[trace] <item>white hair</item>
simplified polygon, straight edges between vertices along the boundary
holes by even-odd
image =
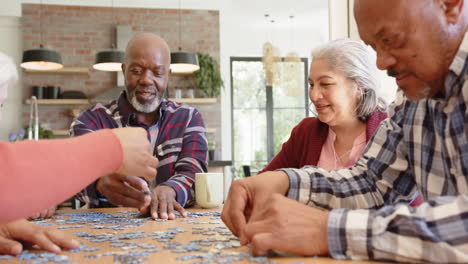
[[[16,66],[12,58],[5,54],[1,52],[0,53],[0,87],[4,87],[2,86],[8,87],[9,82],[17,81],[18,79],[18,74]]]
[[[379,74],[376,65],[375,55],[370,48],[363,44],[362,42],[349,39],[339,39],[330,42],[316,49],[312,53],[312,60],[318,60],[322,59],[327,61],[331,68],[343,74],[346,78],[355,82],[361,94],[355,113],[358,118],[363,121],[367,120],[370,114],[376,110],[385,111],[386,107],[385,101],[377,95],[376,90],[379,90]]]

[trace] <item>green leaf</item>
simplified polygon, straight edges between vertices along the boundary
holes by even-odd
[[[203,92],[205,96],[210,97],[217,97],[220,93],[221,87],[224,87],[224,83],[222,79],[219,67],[215,59],[208,54],[201,53],[197,53],[200,69],[194,73],[197,88]]]

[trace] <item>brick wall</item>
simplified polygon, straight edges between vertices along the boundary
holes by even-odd
[[[90,69],[88,74],[23,73],[23,94],[28,98],[31,94],[31,89],[33,85],[45,86],[49,85],[60,86],[62,91],[71,90],[82,90],[90,99],[116,85],[116,74],[96,71],[91,68],[96,53],[102,50],[109,49],[114,42],[115,25],[131,25],[134,32],[152,32],[158,34],[167,41],[172,50],[177,50],[179,46],[179,9],[121,8],[48,5],[23,4],[22,11],[23,46],[25,50],[38,47],[41,43],[61,53],[64,67],[86,67]],[[181,40],[180,46],[186,51],[209,53],[219,61],[220,42],[219,37],[219,12],[207,10],[181,10]],[[39,109],[41,123],[48,123],[52,129],[68,129],[72,119],[68,113],[70,106],[50,106],[40,105]],[[195,105],[203,114],[207,127],[216,128],[218,133],[209,136],[216,140],[219,152],[221,148],[221,128],[220,107],[219,103],[212,105]],[[174,86],[189,87],[194,87],[193,76],[180,76],[173,75],[170,80],[168,89],[169,97],[173,95]],[[27,125],[29,113],[29,106],[24,106],[23,117],[23,124]],[[86,108],[86,106],[73,106],[73,108]]]

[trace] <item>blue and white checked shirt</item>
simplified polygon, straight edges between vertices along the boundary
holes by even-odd
[[[467,53],[459,50],[451,65],[445,81],[445,98],[410,101],[402,96],[393,104],[389,119],[384,120],[367,146],[362,157],[353,168],[328,172],[313,166],[296,169],[284,169],[290,180],[289,197],[310,206],[331,209],[328,225],[328,243],[331,254],[334,258],[393,260],[404,262],[417,262],[426,261],[444,263],[468,263],[468,81],[468,62]],[[412,208],[405,202],[413,199],[419,191],[425,202],[417,208]]]

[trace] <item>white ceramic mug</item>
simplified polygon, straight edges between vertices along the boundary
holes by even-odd
[[[214,208],[222,205],[223,201],[224,190],[224,186],[223,173],[195,173],[195,189],[196,201],[199,206],[203,208]]]

